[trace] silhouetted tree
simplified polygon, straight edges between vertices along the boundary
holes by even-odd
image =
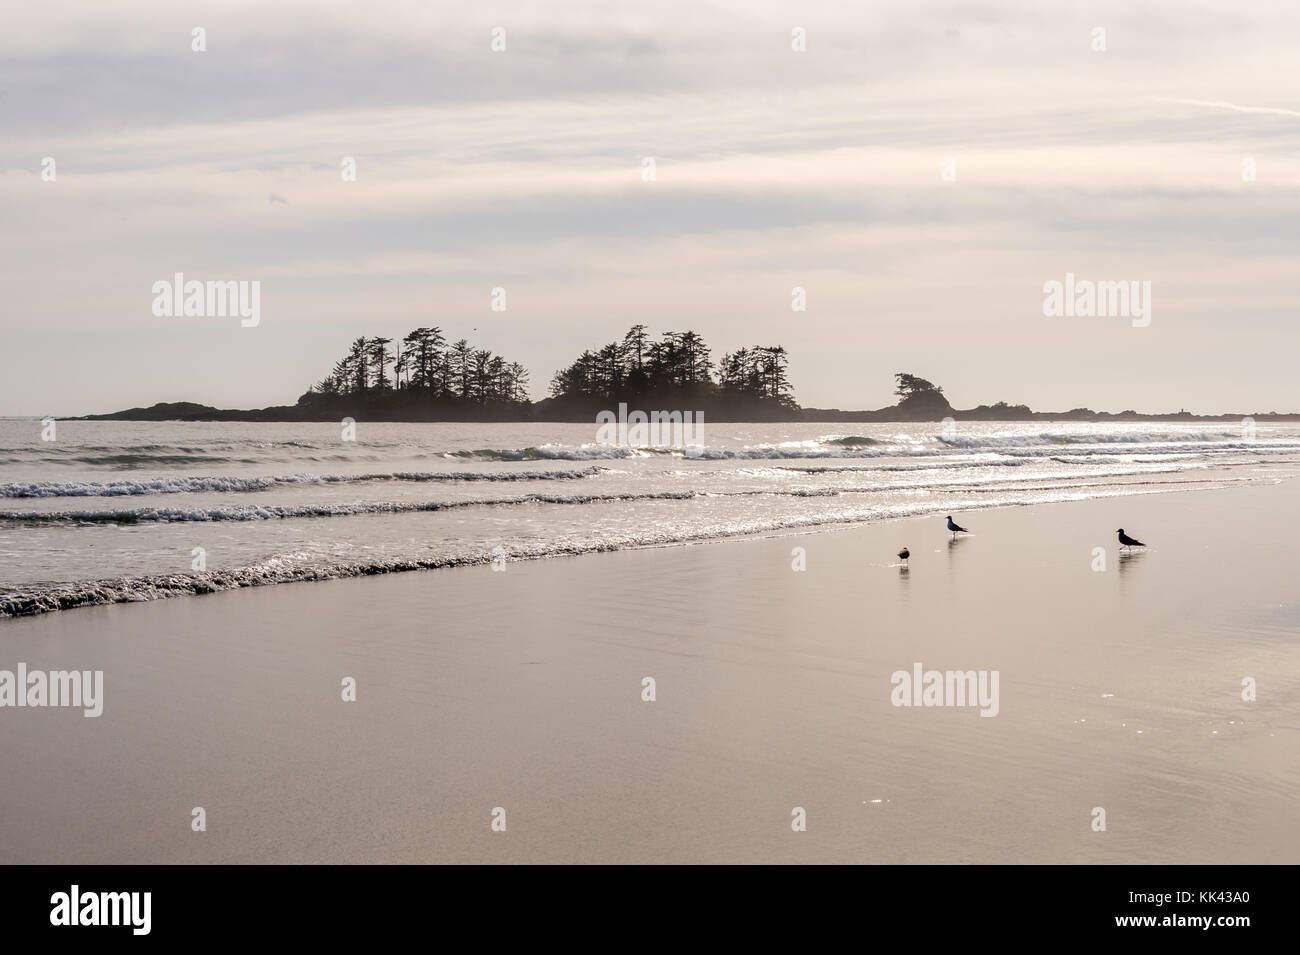
[[[527,403],[527,370],[517,362],[511,363],[487,350],[475,349],[463,338],[447,349],[441,329],[423,326],[406,334],[395,352],[390,348],[394,339],[379,337],[354,339],[347,354],[335,364],[331,373],[310,389],[313,393],[334,396],[377,394],[392,391],[423,395],[423,401],[470,403],[485,407],[496,405]],[[394,371],[391,380],[388,373],[390,365]]]
[[[921,395],[942,394],[942,388],[923,378],[907,373],[895,373],[897,385],[895,393],[902,401]]]
[[[364,337],[359,337],[353,342],[349,353],[345,360],[348,364],[353,384],[352,389],[354,393],[363,393],[369,389],[369,359],[368,340]]]
[[[368,356],[370,365],[374,375],[374,388],[381,391],[388,389],[387,367],[394,362],[394,357],[387,347],[392,343],[392,339],[377,337],[369,340]]]
[[[659,402],[679,401],[684,403],[721,395],[742,401],[765,401],[791,408],[796,407],[787,375],[787,354],[781,346],[756,346],[725,355],[717,365],[718,381],[714,383],[711,350],[696,331],[668,332],[651,341],[643,325],[634,325],[621,340],[608,344],[595,351],[586,350],[572,364],[555,372],[549,387],[552,397],[604,402],[648,400]]]

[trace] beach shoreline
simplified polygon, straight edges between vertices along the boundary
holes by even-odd
[[[274,559],[247,566],[223,566],[197,572],[118,576],[65,582],[42,581],[0,588],[0,623],[15,618],[118,604],[130,604],[185,597],[196,597],[251,588],[481,566],[507,559],[512,562],[580,556],[626,550],[700,545],[726,540],[758,540],[795,535],[849,530],[881,523],[926,518],[954,508],[950,502],[917,500],[881,516],[864,517],[853,513],[779,519],[760,530],[695,529],[656,540],[600,540],[549,545],[545,543],[489,549],[482,545],[451,556],[412,557],[363,561],[358,563],[286,564]],[[1116,482],[1103,493],[1093,486],[1076,500],[1216,489],[1255,479],[1236,476],[1234,467],[1189,471],[1142,490],[1114,475],[1099,474]],[[458,504],[442,502],[416,504],[409,514],[449,511],[459,506],[526,505],[539,502],[521,498],[511,501],[465,501]],[[618,504],[621,496],[595,494],[542,500],[547,504],[604,502]],[[1002,499],[982,502],[970,498],[963,510],[981,512],[1026,503]],[[1253,470],[1286,478],[1294,472],[1290,464],[1260,464]],[[669,499],[709,498],[710,494],[674,491],[665,493]],[[130,522],[128,514],[118,511],[108,514],[107,526]],[[971,486],[966,493],[1003,492],[1003,488]],[[1051,480],[1028,475],[1025,485]],[[512,480],[525,480],[527,473],[505,475]],[[1142,475],[1128,475],[1126,480],[1141,481]],[[921,484],[915,490],[928,494],[929,487]],[[42,514],[35,517],[46,520],[59,515]]]
[[[311,583],[9,619],[0,624],[0,668],[104,670],[104,715],[34,708],[0,711],[0,759],[17,768],[0,799],[6,819],[0,861],[60,863],[411,862],[797,862],[1297,863],[1300,841],[1290,810],[1300,792],[1299,604],[1293,580],[1300,544],[1271,530],[1275,513],[1296,507],[1300,483],[1287,481],[1190,493],[1173,492],[972,511],[961,521],[975,533],[952,541],[940,517],[909,518],[857,527],[543,560]],[[901,707],[891,704],[891,674],[915,665],[1000,672],[1000,712],[988,719],[969,707]],[[1121,557],[1113,533],[1122,525],[1152,547]],[[1245,677],[1258,680],[1258,700],[1240,699]],[[193,808],[205,809],[207,832],[191,831]],[[806,810],[807,832],[790,829],[794,809]],[[357,702],[343,702],[340,685],[355,679]],[[1095,808],[1106,809],[1107,831],[1092,831]],[[506,832],[492,831],[495,808],[506,810]],[[906,571],[893,555],[904,544],[912,550]],[[655,701],[643,701],[645,677],[655,679]]]

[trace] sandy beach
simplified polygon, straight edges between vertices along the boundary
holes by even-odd
[[[7,863],[253,863],[383,862],[1300,863],[1300,645],[1300,601],[1295,584],[1300,538],[1276,527],[1278,514],[1296,514],[1300,484],[1289,483],[976,511],[957,516],[974,534],[951,541],[941,518],[908,519],[852,529],[535,561],[262,588],[146,604],[99,607],[0,622],[0,668],[103,669],[104,715],[87,720],[79,710],[9,709],[0,723],[0,759],[9,771],[0,795],[0,860]],[[914,667],[999,671],[999,713],[986,719],[973,708],[892,706],[891,674]],[[1152,546],[1121,557],[1114,532],[1120,525]],[[206,810],[207,832],[191,831],[191,811]],[[357,702],[340,699],[345,677],[356,679]],[[1242,701],[1244,677],[1257,680],[1258,700]],[[793,808],[806,810],[806,832],[791,831]],[[1105,808],[1106,832],[1092,831],[1094,807]],[[654,678],[656,700],[642,701],[642,678]],[[506,831],[492,831],[494,808],[506,809]],[[792,548],[804,548],[806,571],[792,570]],[[906,571],[893,556],[902,544],[912,548]],[[1105,570],[1094,570],[1096,547],[1105,548]]]

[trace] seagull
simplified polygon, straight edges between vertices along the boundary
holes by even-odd
[[[958,532],[969,533],[965,528],[955,523],[950,514],[947,518],[947,528],[952,532],[954,537],[955,537]]]
[[[910,553],[909,549],[905,546],[897,555],[900,559],[906,563],[910,557]]]
[[[1121,528],[1117,530],[1119,543],[1124,547],[1143,546],[1147,546],[1142,542],[1130,537]]]

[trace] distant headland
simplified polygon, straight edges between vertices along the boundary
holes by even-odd
[[[710,347],[694,331],[666,332],[654,340],[643,325],[635,325],[619,340],[586,352],[551,378],[548,397],[534,402],[528,397],[528,369],[461,339],[449,344],[439,327],[416,328],[398,342],[387,338],[357,338],[329,374],[290,405],[245,410],[221,409],[191,402],[166,402],[109,413],[84,416],[79,420],[184,421],[335,422],[347,417],[360,421],[429,422],[593,422],[598,413],[624,404],[633,409],[693,411],[712,422],[919,422],[952,420],[1032,421],[1189,421],[1300,420],[1300,413],[1254,412],[1197,415],[1184,411],[1174,413],[1100,412],[1081,407],[1059,412],[1035,411],[1027,406],[1000,401],[965,409],[953,408],[941,387],[912,373],[895,374],[897,403],[880,409],[855,411],[800,407],[788,380],[788,355],[780,345],[756,345],[737,349],[714,361]]]

